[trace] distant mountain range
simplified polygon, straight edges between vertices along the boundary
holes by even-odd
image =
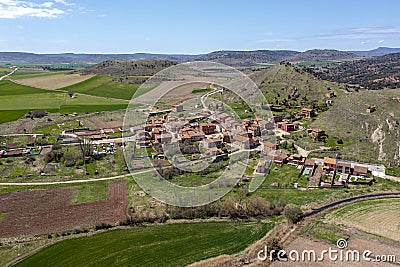
[[[177,54],[157,54],[145,53],[123,54],[77,54],[73,53],[53,54],[39,54],[19,52],[0,52],[0,63],[5,64],[70,64],[84,64],[97,63],[109,60],[146,60],[150,59],[165,60],[184,62],[196,60],[209,60],[231,65],[251,65],[257,63],[275,62],[284,60],[293,62],[315,60],[336,60],[351,59],[359,57],[365,57],[380,56],[392,53],[400,52],[400,48],[394,48],[380,47],[376,49],[368,51],[349,51],[327,50],[315,49],[302,52],[287,50],[266,50],[244,51],[217,51],[206,54],[193,55]]]
[[[20,52],[0,52],[0,63],[21,64],[70,64],[99,63],[108,60],[138,60],[149,59],[168,60],[180,62],[184,62],[194,60],[204,55],[166,54],[136,53],[132,54],[77,54],[73,53],[53,54],[39,54]]]
[[[400,53],[400,48],[399,48],[380,47],[379,48],[367,51],[351,51],[351,53],[353,53],[359,56],[368,57],[377,56],[381,56],[394,53]]]

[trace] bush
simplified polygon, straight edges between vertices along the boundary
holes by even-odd
[[[303,219],[304,215],[301,209],[297,205],[291,204],[287,204],[284,210],[284,214],[287,219],[292,223],[295,224],[299,222]]]
[[[267,245],[267,250],[268,248],[267,254],[269,258],[270,254],[272,257],[272,260],[277,260],[277,256],[279,251],[283,249],[278,239],[274,237],[269,239],[268,238]],[[271,253],[271,251],[275,251],[272,254],[272,256]]]

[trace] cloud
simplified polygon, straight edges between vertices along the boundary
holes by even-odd
[[[286,42],[290,42],[294,41],[292,39],[278,38],[272,38],[270,39],[265,39],[257,40],[254,42],[259,43],[271,43]]]
[[[67,6],[73,6],[76,4],[74,3],[68,2],[64,0],[54,0],[55,3],[61,4]]]
[[[23,17],[51,18],[56,18],[66,13],[67,12],[61,9],[62,8],[55,7],[55,4],[60,4],[66,6],[71,6],[76,4],[70,3],[63,0],[58,0],[50,1],[39,3],[35,3],[30,1],[10,0],[0,0],[0,18],[7,19],[13,19]]]
[[[342,39],[356,40],[369,39],[380,39],[394,37],[398,37],[400,34],[400,27],[360,27],[358,28],[353,28],[343,29],[337,33],[329,34],[324,34],[316,36],[316,38],[321,40]]]

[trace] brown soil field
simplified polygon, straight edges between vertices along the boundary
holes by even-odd
[[[75,84],[86,80],[94,76],[92,75],[67,74],[61,74],[55,75],[45,76],[19,80],[13,80],[13,82],[24,85],[43,89],[52,90],[61,88]]]
[[[126,181],[120,181],[109,184],[107,200],[102,200],[72,205],[70,204],[74,196],[74,191],[77,187],[57,188],[53,189],[26,191],[0,195],[0,213],[4,213],[5,215],[0,223],[0,237],[11,237],[37,234],[41,234],[91,227],[102,223],[113,224],[126,218],[128,199]]]
[[[206,82],[193,82],[182,85],[181,86],[181,82],[169,81],[163,83],[152,90],[134,99],[135,102],[144,103],[150,103],[158,99],[161,102],[165,102],[171,104],[171,105],[179,103],[184,100],[190,98],[194,89],[208,88],[210,84]],[[168,88],[174,88],[166,94],[165,93]]]
[[[320,266],[329,267],[334,266],[353,267],[361,267],[398,266],[398,263],[380,262],[367,262],[362,260],[362,254],[364,250],[368,250],[372,251],[371,257],[379,255],[395,255],[397,262],[400,257],[400,244],[387,243],[374,238],[362,235],[353,235],[348,241],[348,247],[342,250],[345,252],[349,250],[359,250],[361,261],[352,261],[346,262],[345,260],[341,261],[330,261],[328,256],[326,253],[324,261],[316,262],[311,262],[307,261],[303,262],[293,262],[289,261],[285,262],[273,262],[271,266],[281,267],[288,266],[293,266],[316,267]],[[322,250],[328,250],[330,246],[333,249],[339,249],[334,245],[320,241],[316,241],[301,237],[299,237],[292,242],[289,246],[284,248],[287,252],[292,250],[296,250],[300,253],[304,250],[314,250],[319,258]],[[343,259],[346,259],[345,253]]]

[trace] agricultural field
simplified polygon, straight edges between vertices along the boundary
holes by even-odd
[[[333,212],[326,217],[325,222],[343,225],[347,227],[352,227],[363,231],[369,233],[397,241],[400,241],[400,233],[399,229],[400,221],[400,199],[381,199],[377,200],[372,200],[364,201],[348,205]]]
[[[45,110],[49,112],[71,113],[75,112],[80,113],[123,109],[127,107],[127,102],[122,100],[106,99],[104,98],[81,95],[74,99],[70,97],[65,92],[51,91],[35,88],[13,83],[13,82],[5,80],[6,81],[0,81],[0,101],[2,104],[0,107],[0,123],[12,121],[21,117],[29,111],[36,110]]]
[[[67,91],[71,90],[79,93],[110,98],[115,98],[127,100],[130,100],[140,86],[140,84],[131,84],[119,82],[114,81],[114,78],[109,76],[93,76],[88,79],[59,89],[62,90]]]
[[[85,75],[62,73],[64,74],[55,73],[57,74],[49,74],[37,75],[29,78],[25,77],[22,79],[15,80],[15,83],[17,83],[28,86],[43,89],[52,90],[61,88],[73,85],[84,81],[94,76],[92,75]],[[13,78],[15,77],[10,77]]]
[[[11,68],[6,68],[0,67],[0,77],[4,76],[5,75],[6,75],[12,71],[14,70]]]
[[[88,191],[79,191],[77,196],[74,192],[77,189],[73,187],[65,187],[42,190],[27,191],[4,194],[0,195],[0,213],[6,214],[0,223],[0,237],[8,237],[26,235],[43,234],[94,226],[102,223],[113,224],[122,220],[126,219],[126,213],[128,202],[126,180],[109,183],[107,199],[86,202],[88,198],[81,196]]]
[[[200,223],[191,223],[159,225],[126,229],[119,229],[97,234],[89,237],[84,237],[65,240],[50,246],[29,257],[15,266],[67,266],[110,265],[134,265],[138,263],[142,266],[183,266],[204,259],[224,254],[232,254],[242,250],[255,241],[261,238],[273,227],[273,223],[233,222],[204,222]]]

